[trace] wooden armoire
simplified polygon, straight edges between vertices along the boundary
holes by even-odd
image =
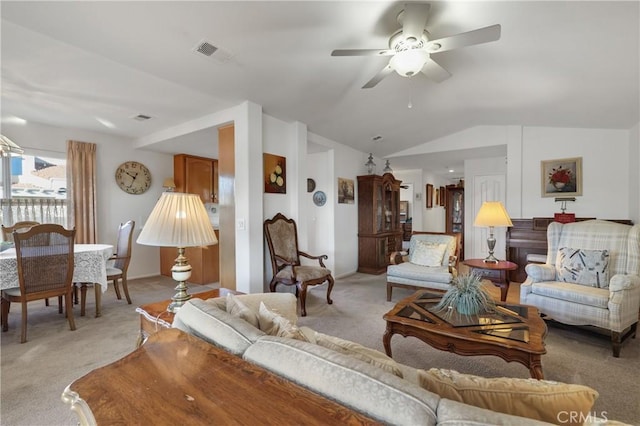
[[[365,175],[357,177],[358,183],[358,272],[374,274],[380,274],[386,272],[391,252],[402,250],[402,229],[400,225],[400,187],[401,181],[397,180],[390,172],[383,175]]]

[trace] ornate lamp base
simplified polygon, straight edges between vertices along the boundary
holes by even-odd
[[[168,311],[174,313],[178,311],[191,297],[187,292],[188,287],[187,287],[186,282],[191,276],[192,267],[188,263],[188,259],[184,256],[185,248],[178,248],[178,256],[175,260],[175,263],[172,268],[172,278],[179,283],[175,288],[176,294],[172,297],[172,301],[167,308]]]
[[[490,225],[489,229],[490,234],[488,238],[487,237],[487,242],[489,250],[489,254],[484,260],[485,263],[498,263],[499,260],[494,256],[494,250],[496,242],[496,240],[494,237],[494,227]]]

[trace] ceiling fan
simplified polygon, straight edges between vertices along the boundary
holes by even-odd
[[[394,71],[405,77],[410,77],[420,72],[436,82],[440,82],[450,77],[451,74],[431,58],[431,54],[498,40],[500,36],[501,29],[500,25],[494,25],[455,35],[434,40],[430,40],[430,35],[425,29],[430,8],[430,3],[407,3],[402,11],[398,14],[397,19],[402,28],[395,32],[389,39],[389,49],[349,49],[332,51],[331,56],[391,56],[389,63],[362,87],[371,88],[375,86],[383,79]]]

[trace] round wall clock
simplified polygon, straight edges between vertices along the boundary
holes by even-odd
[[[140,163],[135,161],[127,161],[118,167],[115,173],[115,180],[120,189],[130,194],[141,194],[145,192],[150,188],[151,182],[151,174],[147,167]]]
[[[326,202],[326,194],[322,191],[316,191],[313,195],[313,201],[315,205],[319,206],[323,206]]]

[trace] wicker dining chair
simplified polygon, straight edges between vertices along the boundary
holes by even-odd
[[[26,342],[27,322],[27,305],[29,301],[44,299],[51,297],[64,296],[67,320],[72,331],[76,328],[73,315],[72,294],[72,284],[74,268],[74,247],[75,229],[69,230],[60,225],[54,224],[33,225],[28,231],[22,232],[14,231],[13,236],[16,252],[19,282],[19,288],[4,289],[1,293],[1,315],[3,332],[8,330],[8,316],[11,302],[22,303],[22,320],[21,343]]]
[[[13,242],[13,231],[23,232],[40,223],[36,221],[19,221],[10,226],[1,225],[2,232],[4,241]]]
[[[40,224],[40,222],[34,221],[19,221],[10,226],[6,226],[2,225],[1,227],[4,241],[14,242],[13,235],[13,231],[24,232],[34,226]],[[62,312],[62,298],[58,297],[59,312]],[[49,299],[45,297],[45,305],[49,307]]]

